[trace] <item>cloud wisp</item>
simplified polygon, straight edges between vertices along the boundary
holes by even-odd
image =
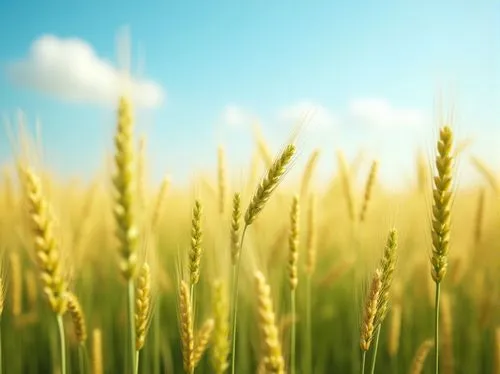
[[[419,128],[426,124],[426,116],[420,110],[405,108],[399,108],[392,105],[388,100],[381,98],[359,98],[351,101],[348,106],[348,110],[350,115],[364,124],[381,128],[392,128],[396,127]]]
[[[66,101],[95,104],[114,104],[126,86],[124,76],[120,71],[108,61],[98,56],[90,44],[81,39],[73,38],[63,39],[53,35],[43,35],[32,43],[28,56],[23,59],[10,63],[7,67],[7,75],[14,84],[40,92],[57,98]],[[144,108],[152,108],[160,106],[165,98],[165,93],[162,87],[154,81],[131,77],[128,83],[132,98],[137,106]]]

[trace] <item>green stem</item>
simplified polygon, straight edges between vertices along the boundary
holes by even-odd
[[[155,305],[154,324],[154,351],[153,349],[154,355],[154,374],[160,374],[160,359],[161,355],[160,348],[160,333],[161,325],[160,327],[161,318],[160,320],[161,303],[160,296],[158,296],[157,301]]]
[[[440,283],[436,281],[435,302],[435,316],[434,320],[435,324],[434,339],[435,363],[435,374],[439,374],[439,320],[440,292]]]
[[[296,334],[296,324],[295,320],[296,310],[296,302],[295,298],[296,294],[295,290],[291,290],[291,315],[292,319],[291,332],[291,339],[290,341],[291,345],[290,350],[291,348],[291,361],[290,366],[291,370],[291,374],[295,374],[296,370],[295,365],[296,358],[295,360]]]
[[[305,344],[306,348],[305,373],[312,373],[312,318],[311,307],[312,309],[311,300],[311,275],[309,274],[306,278],[306,335]]]
[[[135,355],[135,366],[134,373],[137,374],[139,373],[139,365],[140,351],[138,350],[136,350]]]
[[[66,355],[65,336],[64,329],[63,316],[61,315],[57,315],[57,321],[59,334],[60,356],[61,374],[66,374]]]
[[[128,281],[128,313],[129,335],[129,346],[127,354],[128,360],[128,364],[129,372],[132,373],[135,367],[135,315],[135,290],[133,278]]]
[[[83,351],[84,343],[80,343],[78,346],[78,356],[79,368],[79,372],[80,374],[84,374],[85,373],[84,358]]]
[[[236,360],[236,338],[237,320],[238,298],[239,275],[240,271],[243,244],[248,225],[245,225],[243,230],[241,239],[240,243],[238,259],[237,260],[237,264],[233,266],[233,280],[232,301],[233,305],[232,312],[232,344],[231,367],[231,373],[235,374]]]
[[[195,284],[191,284],[190,289],[190,300],[192,316],[193,324],[194,326],[195,324],[196,319],[195,314],[195,304],[196,300],[195,297],[195,293],[196,289],[195,288]]]
[[[375,373],[375,369],[377,357],[378,348],[380,335],[381,329],[381,325],[379,325],[377,329],[376,336],[374,344],[374,348],[372,362],[371,370],[371,374],[373,374]]]
[[[364,374],[365,372],[366,356],[366,351],[363,350],[362,355],[362,361],[361,370],[361,374]]]

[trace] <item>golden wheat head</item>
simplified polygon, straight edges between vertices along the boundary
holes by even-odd
[[[446,126],[440,129],[440,135],[437,147],[438,151],[436,159],[436,164],[437,174],[434,178],[432,221],[432,254],[431,259],[432,269],[431,274],[433,279],[436,283],[440,283],[446,274],[448,263],[448,255],[450,239],[451,213],[452,197],[453,197],[452,188],[453,150],[453,134],[450,127]]]

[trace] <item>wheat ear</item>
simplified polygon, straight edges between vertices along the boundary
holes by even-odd
[[[382,286],[382,273],[378,268],[374,274],[369,292],[366,298],[363,319],[361,326],[360,348],[362,352],[362,357],[361,374],[364,374],[366,363],[366,353],[369,349],[374,335],[376,321],[375,321],[378,310],[378,303]]]
[[[80,344],[84,344],[87,338],[87,332],[85,319],[82,307],[81,306],[76,295],[70,292],[68,295],[68,312],[70,313],[73,323],[77,340]]]
[[[254,276],[256,285],[258,305],[258,322],[262,338],[263,348],[263,359],[266,370],[270,373],[285,374],[285,369],[284,360],[282,354],[281,345],[279,340],[278,331],[275,320],[275,316],[272,304],[270,287],[267,283],[265,278],[261,272],[257,271]]]
[[[24,183],[26,191],[28,210],[34,239],[35,251],[39,269],[44,287],[44,291],[49,301],[51,308],[58,316],[62,316],[67,308],[67,283],[62,275],[59,244],[53,234],[54,219],[48,202],[43,195],[40,179],[29,169],[24,169]]]
[[[141,268],[138,275],[136,291],[136,307],[135,318],[136,340],[136,350],[140,351],[144,346],[151,315],[151,275],[149,265],[145,262]]]
[[[231,255],[231,259],[233,266],[236,265],[239,256],[240,250],[240,242],[239,244],[240,236],[240,231],[241,209],[241,198],[240,193],[235,193],[233,196],[232,213],[231,217],[230,238]]]
[[[263,178],[253,196],[245,214],[245,225],[247,226],[251,225],[263,208],[273,192],[281,181],[287,170],[288,166],[292,160],[296,152],[296,147],[292,144],[288,144],[283,150],[279,156],[272,164],[269,168],[265,177]]]

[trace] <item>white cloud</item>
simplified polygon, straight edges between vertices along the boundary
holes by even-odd
[[[381,98],[363,98],[351,101],[348,108],[351,115],[367,124],[379,127],[411,127],[415,128],[423,126],[426,121],[426,117],[421,111],[407,108],[395,108],[388,100]]]
[[[254,116],[250,112],[239,106],[235,105],[227,105],[224,109],[222,115],[224,123],[228,126],[238,128],[250,125],[254,120]]]
[[[281,121],[300,123],[304,120],[309,128],[318,129],[326,129],[336,125],[338,120],[334,114],[327,108],[317,103],[308,100],[304,100],[284,108],[279,111],[278,116]]]
[[[29,54],[25,59],[11,63],[8,67],[7,72],[10,79],[16,84],[49,94],[60,99],[76,102],[99,104],[115,103],[118,97],[122,92],[124,82],[118,69],[109,62],[99,57],[90,45],[81,39],[73,38],[64,39],[51,35],[43,35],[32,43]],[[131,78],[130,85],[131,94],[135,104],[141,107],[150,108],[159,106],[164,99],[165,93],[160,85],[152,81],[141,79]]]

